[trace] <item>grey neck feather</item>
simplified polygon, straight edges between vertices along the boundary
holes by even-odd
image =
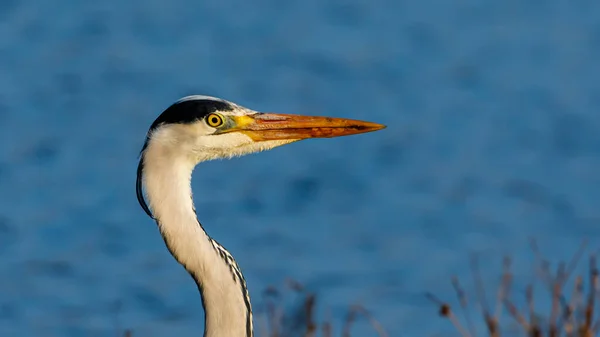
[[[231,254],[207,234],[196,218],[191,189],[191,176],[196,164],[187,162],[184,158],[174,156],[166,149],[162,149],[160,144],[149,144],[143,154],[140,172],[149,204],[167,247],[173,256],[193,277],[201,294],[205,315],[205,326],[204,337],[253,337],[252,312],[248,293],[243,275]]]

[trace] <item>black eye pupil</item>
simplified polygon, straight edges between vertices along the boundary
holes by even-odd
[[[211,124],[215,124],[213,125],[219,124],[219,118],[215,116],[212,116],[210,120]]]

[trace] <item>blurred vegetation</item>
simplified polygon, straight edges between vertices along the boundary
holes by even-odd
[[[477,260],[473,255],[470,262],[475,286],[475,301],[470,301],[456,276],[451,279],[466,326],[462,324],[450,304],[439,299],[429,292],[426,296],[438,305],[440,315],[450,321],[459,335],[463,337],[487,336],[498,337],[502,336],[555,337],[563,336],[570,337],[589,337],[598,335],[600,327],[600,316],[596,311],[598,292],[598,272],[595,253],[589,256],[587,271],[585,275],[575,275],[574,281],[570,282],[578,263],[583,257],[586,245],[585,241],[569,262],[562,261],[558,263],[556,270],[552,270],[550,262],[543,257],[535,240],[531,239],[530,243],[535,256],[534,270],[536,275],[535,279],[550,296],[549,305],[539,305],[534,297],[535,282],[528,284],[522,297],[513,296],[511,264],[510,258],[504,257],[500,283],[495,293],[496,300],[493,313],[486,299],[485,289],[480,273]],[[470,314],[469,303],[475,303],[483,321],[479,326],[485,331],[479,334]],[[567,283],[572,283],[571,291],[566,287]],[[500,320],[505,316],[508,323]]]
[[[331,337],[335,336],[350,337],[353,323],[360,318],[367,319],[374,330],[377,336],[384,337],[388,336],[379,322],[360,304],[356,304],[349,306],[345,319],[340,325],[341,329],[340,333],[335,333],[336,327],[330,317],[319,320],[316,307],[317,295],[306,290],[304,286],[293,280],[288,280],[283,287],[270,287],[264,292],[263,305],[265,310],[263,323],[256,332],[257,336],[266,337],[311,337],[316,336]],[[285,301],[286,295],[295,295],[300,297],[300,304],[291,310],[286,310]]]

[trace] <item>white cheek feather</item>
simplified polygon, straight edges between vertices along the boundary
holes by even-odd
[[[158,128],[151,136],[150,142],[156,144],[161,144],[163,149],[165,156],[186,158],[194,165],[200,162],[209,160],[229,158],[272,149],[276,147],[298,141],[293,139],[289,140],[274,140],[257,142],[253,140],[248,136],[240,132],[234,132],[217,135],[212,134],[215,130],[200,122],[188,125],[178,124],[169,125]]]
[[[197,155],[197,162],[222,158],[229,158],[272,149],[278,146],[288,144],[297,140],[276,140],[256,142],[246,135],[240,132],[233,132],[231,133],[199,137],[197,141],[197,146],[194,147]]]

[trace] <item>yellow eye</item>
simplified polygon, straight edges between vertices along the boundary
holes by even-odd
[[[206,123],[211,127],[216,128],[222,126],[224,122],[222,116],[219,116],[221,115],[214,113],[210,113],[206,118]]]

